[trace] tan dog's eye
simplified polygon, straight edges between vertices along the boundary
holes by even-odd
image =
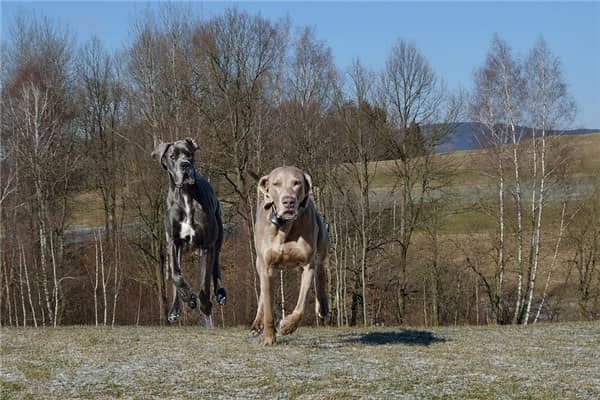
[[[293,186],[295,187],[300,185],[300,181],[296,180],[292,182]]]
[[[273,185],[278,187],[279,186],[281,185],[281,181],[275,181],[273,184]]]

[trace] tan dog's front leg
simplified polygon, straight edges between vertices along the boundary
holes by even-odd
[[[261,294],[263,310],[263,334],[262,345],[265,346],[273,345],[276,340],[272,309],[271,278],[271,274],[266,266],[261,269],[260,273]]]
[[[301,285],[297,302],[294,311],[279,323],[279,330],[282,335],[287,335],[293,333],[297,328],[303,316],[307,295],[313,281],[314,275],[314,266],[311,264],[304,266],[301,278]]]
[[[252,336],[259,336],[263,331],[263,298],[262,289],[259,296],[257,311],[254,321],[251,327],[251,331],[250,332]]]

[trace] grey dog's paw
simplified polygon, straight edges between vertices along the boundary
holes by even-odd
[[[192,292],[189,301],[187,302],[188,306],[192,309],[195,309],[197,306],[197,298],[195,294],[193,293]]]
[[[171,311],[168,316],[168,320],[170,323],[174,323],[175,322],[181,317],[181,313],[178,311]]]
[[[227,300],[227,296],[226,292],[224,288],[220,288],[216,291],[215,296],[215,301],[220,305],[225,305]]]

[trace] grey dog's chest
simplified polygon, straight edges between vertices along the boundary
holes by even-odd
[[[183,196],[178,201],[171,205],[170,212],[173,224],[173,236],[191,245],[201,245],[205,235],[204,231],[207,225],[207,216],[202,207],[199,203],[195,201],[189,196]]]
[[[187,237],[191,237],[193,243],[193,239],[196,235],[195,222],[194,223],[195,208],[192,200],[187,197],[183,197],[183,208],[181,212],[180,229],[180,237],[183,238]]]

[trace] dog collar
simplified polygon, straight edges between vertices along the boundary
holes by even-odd
[[[278,228],[282,226],[286,221],[290,221],[290,220],[286,220],[281,218],[277,216],[277,210],[274,204],[271,206],[271,210],[268,217],[268,220],[272,223]],[[306,207],[299,207],[298,211],[295,217],[291,221],[293,221],[297,220],[300,215],[301,215],[305,208]]]
[[[282,226],[285,222],[286,221],[281,218],[277,217],[277,215],[275,207],[273,206],[271,209],[271,211],[268,217],[269,221],[274,224],[278,228]]]

